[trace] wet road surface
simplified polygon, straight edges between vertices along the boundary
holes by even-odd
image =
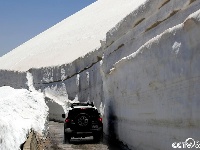
[[[81,138],[72,138],[70,144],[64,144],[63,141],[63,123],[61,123],[50,121],[49,124],[49,130],[51,137],[53,143],[55,148],[52,149],[63,150],[129,150],[128,148],[123,145],[119,142],[108,140],[108,139],[105,135],[102,142],[98,143],[93,142],[93,137]]]

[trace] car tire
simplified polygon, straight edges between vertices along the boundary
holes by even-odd
[[[71,135],[70,135],[66,133],[64,133],[64,144],[69,144],[71,139]]]
[[[103,132],[99,132],[101,133],[95,133],[93,136],[94,142],[97,143],[103,142]]]

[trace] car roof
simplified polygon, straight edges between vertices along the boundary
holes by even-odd
[[[77,103],[72,103],[70,107],[68,109],[69,111],[74,109],[77,108],[92,108],[97,110],[97,109],[91,101],[91,103],[87,102],[77,102],[79,103],[75,102]]]
[[[94,107],[94,104],[93,103],[85,102],[81,102],[77,103],[72,103],[71,106],[72,108],[78,106],[89,106]]]

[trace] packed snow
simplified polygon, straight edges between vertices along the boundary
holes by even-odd
[[[138,49],[133,50],[135,48],[135,44],[129,37],[130,44],[126,44],[121,50],[132,49],[133,53],[121,59],[113,65],[113,67],[107,75],[106,73],[103,80],[105,100],[105,115],[109,116],[113,114],[118,119],[113,119],[115,125],[113,128],[115,129],[116,137],[118,137],[132,149],[146,149],[151,150],[160,149],[165,150],[172,149],[172,144],[176,141],[184,141],[188,138],[200,139],[200,118],[199,99],[200,95],[199,91],[200,87],[200,53],[199,49],[200,45],[199,41],[200,35],[200,10],[198,10],[185,19],[183,22],[165,30],[161,34],[154,37],[144,44]],[[104,121],[108,123],[107,131],[109,134],[110,130],[109,125],[110,121],[109,117],[103,117]],[[116,56],[121,52],[116,51]],[[159,30],[158,26],[155,30]],[[103,66],[108,64],[103,63]]]
[[[0,69],[15,70],[22,71],[26,71],[32,68],[38,68],[48,66],[56,66],[72,62],[76,59],[85,55],[89,52],[93,51],[101,46],[100,40],[105,39],[106,33],[120,21],[134,10],[140,5],[146,1],[144,0],[137,1],[131,0],[99,0],[84,9],[69,17],[37,36],[0,58]]]
[[[46,124],[46,120],[48,115],[48,108],[45,103],[44,99],[43,94],[35,91],[31,92],[25,89],[16,89],[7,86],[3,87],[0,87],[0,149],[3,150],[16,150],[20,149],[20,145],[25,142],[26,139],[28,134],[32,129],[42,135],[45,134],[47,128]]]

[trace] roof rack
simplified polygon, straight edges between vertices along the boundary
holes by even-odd
[[[84,102],[86,103],[81,102],[79,103],[73,103],[71,104],[71,108],[74,108],[74,106],[90,106],[94,107],[94,103],[92,102],[88,103],[90,102]]]

